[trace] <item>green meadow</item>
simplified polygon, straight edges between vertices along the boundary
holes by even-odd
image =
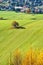
[[[7,64],[9,59],[10,53],[12,54],[15,50],[16,48],[17,50],[17,48],[21,50],[23,54],[31,48],[35,50],[43,50],[43,14],[31,14],[21,13],[17,13],[13,11],[14,12],[10,11],[11,12],[7,11],[0,11],[0,17],[2,17],[7,20],[0,20],[0,65],[9,65]],[[12,23],[13,21],[17,21],[21,27],[22,26],[26,28],[24,29],[14,29],[16,28],[12,29]]]

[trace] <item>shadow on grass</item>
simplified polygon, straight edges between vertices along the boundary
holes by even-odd
[[[31,20],[38,20],[35,18],[31,18]]]
[[[8,20],[6,18],[0,17],[0,20]]]
[[[27,29],[25,27],[21,26],[17,27],[12,27],[9,29]]]
[[[25,27],[21,26],[17,27],[14,29],[25,29]]]

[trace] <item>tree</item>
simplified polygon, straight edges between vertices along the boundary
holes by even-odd
[[[12,23],[12,24],[14,28],[15,28],[19,27],[19,23],[15,21]]]
[[[17,48],[14,53],[13,64],[16,65],[22,65],[22,60],[21,53]]]
[[[22,65],[37,65],[36,61],[36,57],[35,53],[32,49],[28,52],[27,52]]]
[[[43,65],[43,51],[42,51],[38,54],[37,59],[37,65]]]

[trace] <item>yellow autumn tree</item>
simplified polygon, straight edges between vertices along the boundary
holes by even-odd
[[[37,65],[43,65],[43,51],[39,52],[39,53],[37,57]]]
[[[21,53],[19,49],[16,49],[13,56],[13,64],[16,65],[22,65],[22,58]]]
[[[30,51],[27,52],[22,64],[23,65],[37,65],[36,62],[36,54],[35,53],[31,48]]]

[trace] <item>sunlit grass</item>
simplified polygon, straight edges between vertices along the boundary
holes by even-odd
[[[9,58],[11,52],[12,54],[13,50],[14,52],[16,48],[20,49],[23,53],[23,56],[25,52],[26,53],[32,46],[32,49],[36,50],[39,49],[37,50],[42,50],[43,48],[43,15],[41,14],[37,14],[39,15],[35,14],[34,15],[32,14],[18,13],[13,12],[15,11],[11,12],[7,12],[9,11],[3,12],[5,11],[0,11],[0,17],[6,18],[8,20],[0,20],[0,64],[2,65],[6,65],[7,63],[8,58]],[[11,29],[12,25],[12,22],[16,20],[20,25],[21,26],[23,26],[27,29]],[[34,18],[37,18],[35,20],[31,20]]]

